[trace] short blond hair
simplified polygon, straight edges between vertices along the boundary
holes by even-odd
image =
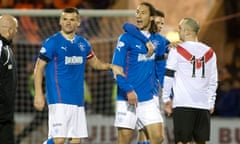
[[[182,25],[183,27],[192,31],[197,34],[198,33],[200,29],[200,25],[199,25],[198,21],[197,21],[192,18],[183,18],[182,21],[183,22]]]

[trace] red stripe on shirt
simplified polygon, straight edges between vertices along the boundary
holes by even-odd
[[[193,55],[185,49],[182,47],[178,45],[177,48],[177,52],[181,55],[187,60],[191,62]],[[204,59],[205,64],[206,63],[212,58],[214,50],[213,52],[212,48],[211,48],[203,55]],[[199,58],[197,59],[196,60],[196,67],[197,69],[201,68],[202,64],[201,60]]]

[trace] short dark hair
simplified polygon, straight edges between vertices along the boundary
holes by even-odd
[[[79,12],[77,8],[73,7],[66,7],[68,8],[64,8],[63,11],[63,12],[68,13],[77,13],[75,14],[79,15]]]
[[[155,10],[155,16],[159,16],[165,18],[165,16],[164,12],[163,12],[159,10]]]

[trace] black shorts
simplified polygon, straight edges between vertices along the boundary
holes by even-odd
[[[191,142],[189,141],[204,142],[209,141],[210,137],[210,114],[209,110],[190,108],[188,108],[178,107],[173,109],[173,118],[174,130],[175,142]]]
[[[14,134],[14,122],[3,122],[5,123],[0,123],[0,143],[5,144],[13,144],[15,143]]]

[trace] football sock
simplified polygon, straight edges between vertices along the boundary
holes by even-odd
[[[46,143],[44,141],[44,144],[50,144],[54,144],[53,138],[51,138],[47,140]]]
[[[146,142],[137,142],[137,144],[150,144],[150,142],[148,141],[144,141]]]

